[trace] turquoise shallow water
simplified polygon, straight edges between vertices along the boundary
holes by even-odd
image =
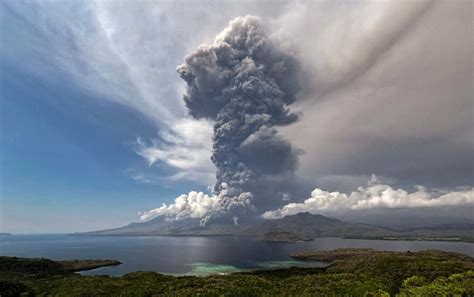
[[[313,261],[283,260],[281,261],[276,261],[256,262],[255,267],[251,268],[239,268],[235,266],[218,264],[206,263],[199,262],[188,264],[192,269],[188,272],[183,275],[188,275],[203,276],[217,274],[228,274],[238,272],[247,272],[260,269],[275,269],[293,267],[324,267],[328,265],[325,262]]]
[[[154,271],[174,275],[198,275],[221,274],[258,269],[271,269],[294,266],[306,267],[325,265],[319,262],[296,261],[288,257],[289,253],[297,251],[316,250],[325,250],[339,248],[371,248],[380,250],[411,251],[430,249],[435,249],[458,252],[474,256],[474,244],[458,242],[361,240],[353,239],[329,238],[319,238],[311,242],[281,243],[262,242],[242,237],[173,237],[151,236],[84,236],[62,235],[16,235],[12,236],[0,236],[0,255],[24,257],[43,257],[56,260],[75,259],[119,259],[123,264],[113,267],[106,267],[84,272],[82,274],[97,274],[120,275],[135,271]]]
[[[217,264],[197,262],[195,263],[188,264],[191,268],[191,270],[187,273],[185,274],[192,275],[203,276],[207,275],[218,274],[227,274],[231,273],[249,271],[249,269],[244,269],[240,268],[230,265]]]

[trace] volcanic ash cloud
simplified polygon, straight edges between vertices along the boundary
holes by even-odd
[[[275,130],[275,126],[291,124],[297,120],[297,115],[289,111],[288,105],[294,102],[300,87],[298,80],[299,74],[299,64],[291,52],[279,46],[277,42],[266,36],[259,18],[250,16],[235,18],[217,38],[212,45],[202,45],[185,59],[185,63],[177,68],[177,72],[186,83],[186,91],[183,97],[190,114],[195,118],[206,118],[214,121],[213,136],[213,153],[211,159],[217,169],[214,193],[218,200],[217,206],[202,219],[203,225],[210,219],[224,214],[237,215],[259,206],[260,194],[256,194],[262,180],[270,180],[268,176],[285,175],[294,171],[297,164],[297,153],[288,141],[281,138]]]

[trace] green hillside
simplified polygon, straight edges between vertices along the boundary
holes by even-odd
[[[127,274],[121,277],[99,276],[84,276],[74,273],[61,263],[43,259],[27,259],[3,257],[0,267],[0,296],[79,296],[266,296],[395,296],[472,296],[474,292],[474,259],[461,254],[437,251],[409,252],[380,252],[364,249],[346,249],[322,252],[297,253],[291,256],[300,259],[315,259],[327,261],[330,265],[324,268],[294,268],[271,270],[265,270],[225,275],[215,275],[203,277],[190,276],[180,277],[169,276],[153,272],[136,272]]]

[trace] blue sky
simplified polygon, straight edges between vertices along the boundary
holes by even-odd
[[[1,124],[0,150],[1,156],[1,191],[0,204],[2,231],[25,233],[81,231],[118,226],[138,220],[137,212],[154,207],[191,188],[202,188],[191,182],[170,183],[162,179],[169,173],[166,168],[149,167],[147,161],[137,154],[136,137],[149,138],[158,134],[159,128],[154,120],[135,109],[87,89],[69,76],[60,74],[65,70],[54,64],[53,56],[44,56],[43,51],[51,50],[51,55],[57,54],[54,43],[51,36],[39,30],[27,16],[38,12],[34,5],[24,4],[16,8],[13,2],[2,2],[1,98],[0,102]],[[140,174],[154,177],[157,181],[133,179]],[[65,48],[73,51],[72,40],[64,40],[70,45]],[[81,55],[71,51],[71,55]]]
[[[143,172],[157,176],[165,174],[158,168],[149,168],[145,160],[135,153],[135,140],[138,135],[145,138],[156,134],[156,126],[134,110],[111,102],[101,100],[66,83],[61,85],[43,81],[39,78],[10,68],[3,64],[2,77],[1,123],[2,127],[1,146],[1,165],[2,221],[7,223],[6,229],[13,232],[30,232],[82,230],[115,226],[137,220],[137,212],[154,206],[196,185],[186,183],[172,184],[165,182],[144,183],[130,178],[135,172]]]
[[[208,186],[213,185],[215,168],[209,159],[212,147],[212,121],[191,119],[182,101],[185,85],[176,72],[176,67],[201,44],[212,44],[214,39],[236,16],[259,15],[266,31],[279,45],[295,51],[303,66],[303,92],[291,109],[301,115],[298,123],[279,129],[280,134],[302,152],[296,174],[307,186],[304,196],[290,197],[282,192],[285,203],[306,201],[315,188],[344,193],[328,209],[351,209],[348,199],[355,201],[368,193],[356,188],[366,185],[372,174],[401,193],[413,193],[389,201],[400,201],[402,207],[423,204],[426,198],[440,198],[441,193],[458,193],[443,197],[437,205],[472,205],[474,172],[473,157],[473,55],[472,8],[469,0],[431,2],[426,0],[385,2],[377,1],[201,1],[196,5],[189,1],[7,1],[0,2],[0,232],[33,233],[85,231],[120,226],[139,219],[139,212],[149,215],[176,211],[175,197],[185,193],[186,203],[198,196],[209,206],[215,197],[188,193],[195,190],[209,194]],[[321,213],[323,206],[309,203],[298,204],[298,209]],[[283,207],[279,196],[273,209],[260,209],[259,213]],[[279,215],[292,212],[285,207],[275,212]],[[429,193],[419,190],[418,185],[427,187]]]

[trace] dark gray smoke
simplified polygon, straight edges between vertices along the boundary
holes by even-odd
[[[213,153],[211,158],[217,169],[216,175],[217,181],[214,187],[215,195],[219,196],[219,209],[205,218],[203,222],[223,213],[242,213],[249,207],[258,207],[275,192],[274,187],[262,183],[276,180],[270,176],[283,177],[292,175],[297,165],[297,153],[289,142],[278,136],[275,126],[291,124],[297,120],[297,115],[289,111],[287,106],[295,101],[300,88],[299,81],[299,65],[294,56],[266,35],[258,18],[250,16],[236,18],[221,34],[217,36],[213,45],[203,45],[185,59],[185,63],[177,68],[179,75],[186,81],[187,87],[183,100],[194,118],[206,118],[214,120]],[[263,194],[261,189],[270,189],[274,190]]]

